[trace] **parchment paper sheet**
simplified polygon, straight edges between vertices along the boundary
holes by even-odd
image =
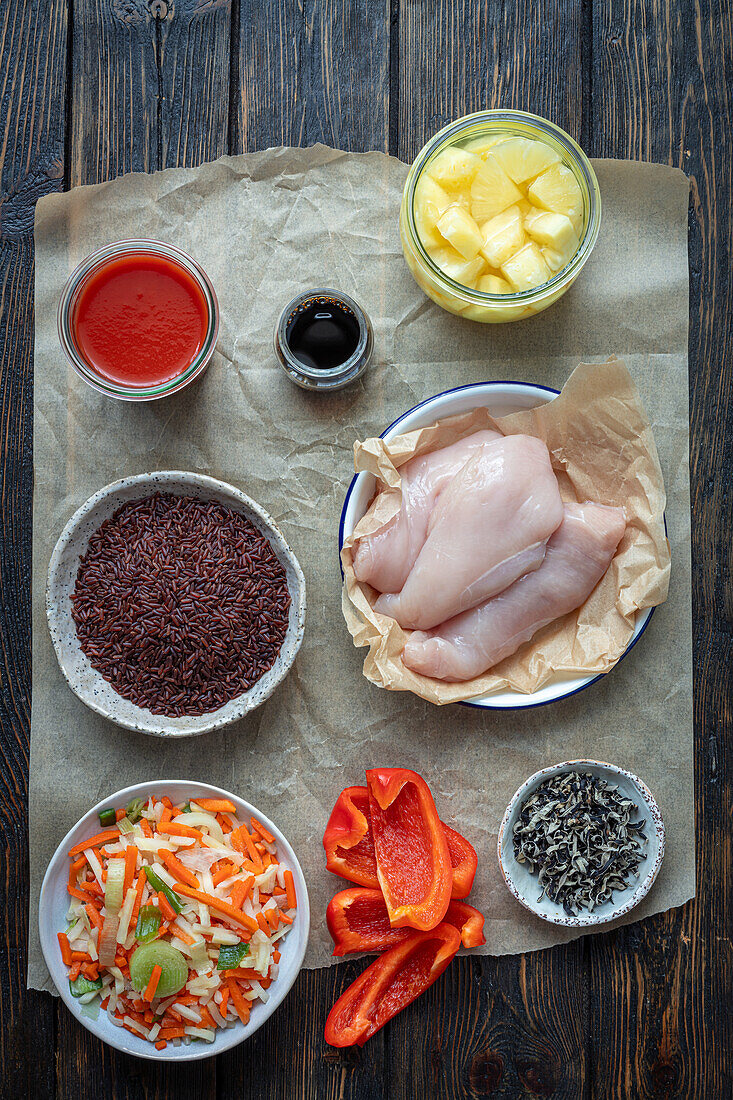
[[[325,871],[320,836],[340,788],[363,781],[364,768],[379,764],[414,767],[429,780],[443,819],[460,829],[479,850],[479,870],[471,899],[487,914],[487,952],[502,953],[540,948],[574,937],[524,912],[505,889],[496,866],[495,831],[513,791],[534,769],[563,759],[592,755],[631,768],[645,779],[660,802],[667,829],[668,851],[656,886],[634,917],[679,904],[694,893],[688,454],[686,178],[663,166],[597,161],[605,218],[594,256],[571,291],[545,314],[516,324],[488,327],[451,317],[425,298],[406,270],[398,241],[397,214],[406,166],[381,154],[347,154],[319,146],[310,150],[275,149],[186,170],[138,175],[40,200],[36,217],[35,467],[33,598],[33,696],[30,797],[32,892],[28,984],[50,989],[35,930],[38,892],[48,859],[68,828],[98,799],[132,782],[161,778],[205,779],[240,793],[277,821],[295,845],[309,885],[313,924],[306,966],[323,966],[331,960],[324,916],[327,899],[345,884]],[[673,562],[669,597],[634,650],[608,677],[577,697],[532,711],[493,713],[457,706],[437,708],[409,694],[388,692],[368,684],[342,617],[337,531],[355,440],[377,435],[400,413],[434,393],[461,383],[515,378],[560,388],[579,361],[602,362],[613,352],[625,361],[637,384],[654,430],[668,495],[667,519]],[[298,555],[308,582],[306,638],[293,670],[269,702],[235,727],[173,744],[120,729],[90,712],[68,689],[56,665],[45,620],[44,591],[49,556],[66,519],[91,493],[117,477],[158,468],[191,468],[232,482],[262,504],[275,518]],[[203,263],[219,294],[222,322],[216,355],[204,379],[174,398],[136,406],[97,395],[66,366],[55,329],[60,290],[75,265],[96,246],[132,236],[158,238],[181,246]],[[329,398],[301,392],[281,372],[271,346],[278,311],[302,288],[338,286],[364,305],[375,328],[374,362],[361,383]]]
[[[513,688],[523,693],[534,692],[560,674],[608,673],[626,649],[633,633],[637,612],[666,600],[671,562],[664,525],[665,493],[656,445],[635,385],[622,361],[613,360],[602,364],[578,364],[557,398],[535,409],[494,418],[486,406],[439,420],[428,427],[395,437],[389,444],[377,437],[355,445],[355,468],[374,474],[381,491],[344,544],[341,555],[344,571],[343,612],[355,644],[370,647],[364,662],[364,675],[373,683],[390,690],[407,690],[440,705],[471,699],[497,689]],[[408,635],[393,618],[373,610],[377,591],[355,579],[352,550],[358,538],[376,532],[394,516],[401,506],[400,469],[411,457],[430,453],[484,429],[497,429],[505,435],[526,434],[541,439],[547,446],[563,500],[581,503],[588,500],[625,509],[627,528],[608,570],[586,602],[575,612],[555,620],[499,664],[469,681],[451,684],[411,671],[400,659]]]

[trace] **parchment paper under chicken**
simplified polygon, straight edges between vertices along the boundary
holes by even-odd
[[[430,427],[393,438],[389,445],[379,437],[354,444],[355,470],[372,472],[383,485],[375,510],[358,524],[352,536],[345,540],[341,555],[344,572],[343,612],[355,645],[369,647],[363,670],[368,680],[390,690],[408,690],[439,705],[509,688],[531,694],[557,673],[582,675],[609,671],[622,655],[632,636],[637,611],[663,603],[668,592],[670,556],[664,525],[665,489],[653,435],[636,386],[624,364],[614,358],[603,364],[579,364],[556,399],[537,408],[495,419],[485,407],[439,421]],[[628,526],[610,567],[587,601],[576,611],[548,625],[512,655],[481,676],[462,683],[446,683],[413,672],[402,663],[401,654],[410,632],[373,608],[379,593],[354,577],[351,548],[359,537],[378,529],[399,511],[401,496],[399,469],[409,460],[454,443],[479,430],[500,430],[504,435],[527,434],[542,439],[548,448],[564,502],[589,501],[624,508]]]

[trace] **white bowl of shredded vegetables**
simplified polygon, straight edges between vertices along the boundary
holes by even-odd
[[[166,1061],[202,1059],[230,1049],[261,1027],[287,995],[301,967],[309,933],[309,904],[304,876],[291,845],[272,822],[246,801],[218,788],[199,783],[163,780],[126,787],[92,807],[60,843],[46,871],[40,894],[39,927],[44,959],[62,1000],[85,1028],[117,1049],[139,1057]]]

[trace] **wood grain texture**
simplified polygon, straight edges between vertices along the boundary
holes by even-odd
[[[27,805],[30,716],[30,571],[31,553],[33,309],[33,212],[37,197],[62,187],[64,148],[64,103],[67,29],[65,6],[60,0],[45,3],[0,5],[0,423],[2,490],[0,524],[0,886],[4,902],[0,908],[0,1089],[3,1096],[50,1095],[53,1089],[54,1008],[45,996],[25,989],[28,890]]]
[[[111,179],[125,172],[194,165],[220,156],[228,151],[231,0],[109,0],[73,0],[73,20],[69,141],[67,172],[69,186]]]
[[[733,1094],[730,1063],[731,927],[731,638],[733,634],[731,454],[731,111],[733,47],[730,0],[516,0],[115,0],[6,0],[0,7],[0,411],[3,476],[0,559],[0,818],[2,886],[9,901],[0,917],[0,1095],[66,1098],[289,1098],[362,1100],[482,1097],[620,1098],[663,1097],[715,1099]],[[216,1060],[168,1069],[119,1055],[92,1038],[56,1000],[24,990],[27,880],[25,816],[29,712],[29,585],[31,492],[33,208],[38,195],[62,186],[111,178],[121,172],[196,163],[230,152],[283,143],[386,149],[409,160],[439,126],[468,111],[498,104],[533,110],[564,125],[594,155],[641,157],[679,165],[691,175],[691,378],[698,899],[682,908],[616,932],[524,957],[459,959],[434,987],[361,1050],[334,1051],[321,1038],[326,1011],[364,964],[357,961],[300,976],[282,1010],[249,1043]]]
[[[488,0],[466,3],[462,0],[416,0],[399,4],[399,127],[398,156],[410,162],[424,144],[439,128],[466,113],[498,107],[526,110],[547,116],[581,141],[586,113],[584,72],[588,70],[584,4],[579,0],[539,0],[523,3],[498,3]]]
[[[733,323],[733,277],[730,266],[733,145],[730,128],[733,81],[733,24],[730,5],[712,1],[672,5],[661,0],[627,0],[593,7],[593,155],[650,159],[680,167],[691,177],[690,250],[690,371],[694,690],[696,789],[697,897],[693,902],[606,937],[591,938],[588,949],[592,992],[589,1031],[595,1084],[610,1098],[671,1096],[688,1099],[733,1096],[731,993],[733,986],[733,915],[731,911],[733,780],[729,764],[733,724],[730,671],[733,654],[733,588],[730,569],[733,505],[729,472],[733,458]]]
[[[308,146],[318,142],[345,149],[388,151],[389,109],[389,0],[239,0],[238,43],[239,70],[236,94],[236,126],[232,139],[232,153],[281,144]]]

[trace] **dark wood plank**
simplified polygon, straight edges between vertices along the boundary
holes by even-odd
[[[0,914],[0,1078],[3,1096],[51,1096],[53,1092],[54,1005],[48,996],[26,990],[28,903],[27,806],[30,709],[30,595],[32,474],[33,214],[36,198],[62,186],[63,174],[67,24],[63,0],[31,5],[15,1],[0,7],[0,409],[2,500],[0,523],[0,887],[4,899]]]
[[[389,27],[390,5],[388,0],[240,0],[238,25],[239,69],[232,153],[281,144],[306,146],[319,142],[349,150],[389,149]]]
[[[67,172],[69,186],[106,180],[129,171],[151,171],[163,167],[195,165],[228,152],[231,0],[74,0],[74,31],[72,41],[71,122]]]
[[[130,170],[147,171],[177,165],[192,165],[221,156],[228,149],[231,6],[229,0],[124,0],[75,0],[72,43],[71,118],[67,174],[70,185],[98,182]],[[56,1085],[59,1100],[85,1095],[134,1100],[140,1098],[193,1097],[202,1100],[216,1095],[216,1069],[213,1061],[169,1067],[120,1055],[95,1039],[59,1003],[57,1010],[58,1046]]]
[[[587,126],[587,95],[584,78],[589,62],[585,45],[585,4],[580,0],[568,0],[560,5],[552,0],[500,5],[489,0],[466,4],[461,0],[403,0],[398,9],[399,70],[399,135],[397,155],[410,162],[428,139],[445,124],[465,114],[484,109],[502,107],[533,111],[551,119],[580,141]]]
[[[733,1095],[731,1004],[733,963],[730,946],[732,777],[728,766],[733,720],[731,713],[730,665],[733,657],[733,590],[730,577],[730,534],[733,512],[728,471],[733,460],[733,363],[731,359],[733,283],[729,260],[733,149],[730,126],[733,31],[717,2],[668,4],[660,0],[626,0],[622,3],[594,5],[593,42],[593,154],[656,160],[678,166],[691,175],[690,260],[690,340],[693,607],[695,678],[697,899],[685,906],[589,943],[592,983],[590,1036],[596,1095],[612,1098],[673,1096],[689,1100]]]

